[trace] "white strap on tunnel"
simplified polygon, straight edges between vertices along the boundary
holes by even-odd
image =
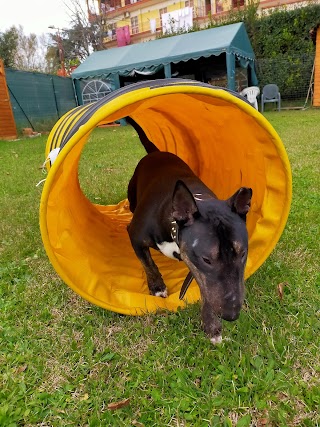
[[[46,159],[42,165],[42,171],[43,173],[47,173],[46,166],[49,161],[51,166],[55,161],[60,151],[60,147],[56,147],[58,148],[53,149],[48,155]],[[37,187],[44,182],[45,182],[46,179],[42,179],[36,184],[36,188]]]

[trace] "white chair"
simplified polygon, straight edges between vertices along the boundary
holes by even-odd
[[[258,104],[257,97],[260,93],[260,91],[259,87],[255,86],[251,86],[244,89],[240,92],[240,95],[247,98],[246,99],[254,106],[254,108],[258,110]]]

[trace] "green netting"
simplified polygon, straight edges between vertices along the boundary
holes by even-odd
[[[22,71],[10,69],[6,69],[6,79],[12,107],[17,128],[30,127],[37,131],[50,129],[57,120],[65,113],[76,106],[76,102],[72,83],[72,79],[57,76],[39,73]]]

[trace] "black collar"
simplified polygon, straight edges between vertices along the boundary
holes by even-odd
[[[193,274],[189,271],[182,285],[180,292],[179,298],[181,301],[184,297],[193,279]],[[173,219],[171,222],[171,229],[170,234],[171,232],[171,237],[175,243],[179,246],[179,230],[177,222]]]

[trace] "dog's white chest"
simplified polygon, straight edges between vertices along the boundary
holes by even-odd
[[[175,253],[179,255],[180,254],[180,250],[176,242],[164,242],[157,244],[158,247],[161,252],[166,256],[173,259],[177,260],[177,259],[174,254]]]

